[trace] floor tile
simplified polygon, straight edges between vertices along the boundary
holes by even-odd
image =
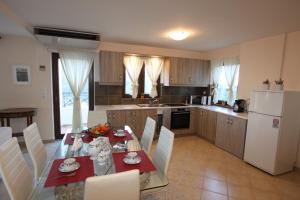
[[[227,195],[227,183],[222,181],[220,181],[213,179],[208,178],[204,178],[203,183],[203,184],[202,188],[209,191],[222,194],[223,195]]]
[[[201,200],[228,200],[227,196],[212,192],[211,191],[203,190],[202,193]]]

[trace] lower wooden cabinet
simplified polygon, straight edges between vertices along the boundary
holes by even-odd
[[[197,112],[197,121],[196,119],[197,128],[196,133],[203,138],[209,141],[210,142],[215,143],[216,132],[217,114],[216,112],[211,111],[204,109],[198,109]]]
[[[125,112],[122,110],[109,110],[111,111],[107,111],[107,119],[111,126],[115,128],[120,128],[124,126],[125,120]]]
[[[156,121],[157,119],[157,110],[155,109],[137,109],[135,110],[113,110],[107,111],[107,115],[108,121],[111,125],[112,127],[117,128],[121,128],[125,126],[123,125],[128,125],[136,135],[139,138],[141,138],[143,132],[147,117],[149,116],[150,117]]]
[[[246,132],[247,120],[239,118],[229,116],[224,114],[218,113],[217,116],[216,138],[215,142],[216,146],[217,146],[233,154],[242,159],[243,158]]]

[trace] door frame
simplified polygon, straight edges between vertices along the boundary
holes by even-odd
[[[54,131],[55,139],[62,139],[64,135],[62,133],[61,135],[60,116],[60,109],[59,82],[59,67],[58,63],[59,57],[59,53],[53,51],[52,56],[52,79],[53,99],[53,105],[54,125]],[[94,73],[94,63],[93,63],[88,77],[88,81],[89,85],[88,84],[89,98],[89,110],[94,110],[95,94]]]

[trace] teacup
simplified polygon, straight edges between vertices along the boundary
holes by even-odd
[[[65,159],[63,163],[64,163],[65,168],[69,169],[73,168],[74,164],[75,164],[76,160],[75,158],[67,158],[69,159]]]
[[[134,160],[137,156],[137,152],[131,152],[127,153],[126,157],[128,157],[130,159]]]
[[[120,129],[119,128],[116,132],[118,133],[116,134],[123,134],[124,132],[124,130]]]

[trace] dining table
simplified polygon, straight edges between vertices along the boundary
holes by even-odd
[[[59,185],[53,186],[51,187],[47,186],[47,180],[50,173],[53,167],[57,161],[69,158],[89,158],[88,147],[90,143],[83,143],[82,147],[78,151],[73,151],[71,144],[66,143],[67,137],[66,133],[61,142],[59,143],[55,153],[48,161],[40,177],[36,183],[31,194],[31,199],[37,200],[54,199],[66,199],[79,200],[83,199],[84,195],[84,190],[85,180]],[[133,151],[137,152],[139,151],[143,151],[141,147],[138,139],[129,126],[124,126],[124,130],[128,132],[132,138],[123,142],[126,146],[126,150],[122,152],[122,151],[112,149],[112,152],[104,165],[99,163],[97,160],[92,160],[93,170],[94,171],[93,176],[103,176],[111,174],[118,173],[116,168],[116,164],[112,154],[124,153]],[[163,172],[158,169],[157,170],[142,173],[140,171],[140,188],[141,192],[160,188],[168,185],[168,181],[167,177]],[[113,147],[116,143],[114,142],[110,142]],[[146,154],[151,162],[152,162],[150,156]],[[136,165],[137,170],[138,169],[139,165]]]

